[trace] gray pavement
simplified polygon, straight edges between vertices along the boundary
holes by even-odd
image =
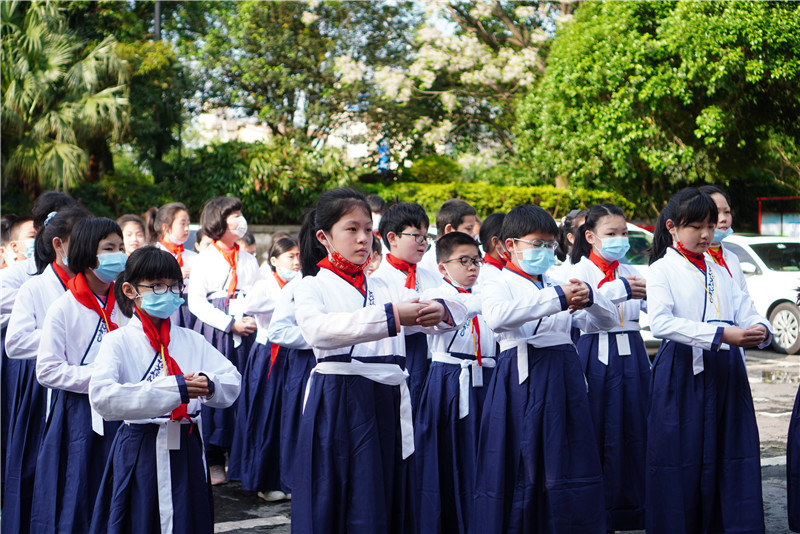
[[[790,532],[787,524],[785,462],[787,428],[800,378],[800,356],[789,356],[777,354],[771,351],[748,351],[747,356],[748,375],[754,400],[761,441],[763,494],[766,520],[766,533],[771,534],[782,534]],[[290,534],[290,502],[266,503],[254,494],[242,491],[239,484],[233,483],[214,488],[216,522],[215,533],[245,534],[260,533]]]

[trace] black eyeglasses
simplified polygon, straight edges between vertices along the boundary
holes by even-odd
[[[180,282],[176,282],[175,284],[169,285],[162,283],[158,283],[150,285],[144,284],[133,284],[138,287],[143,287],[150,288],[154,294],[158,295],[162,295],[167,293],[167,291],[180,296],[184,288],[184,284]]]
[[[402,235],[409,236],[413,237],[416,243],[421,245],[424,244],[429,243],[429,239],[427,235],[421,234],[405,233],[401,232],[396,235]]]
[[[462,266],[466,267],[472,265],[480,266],[485,263],[484,259],[481,257],[477,257],[461,256],[461,257],[448,260],[441,263],[448,263],[458,261]]]

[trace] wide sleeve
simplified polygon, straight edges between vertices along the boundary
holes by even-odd
[[[105,335],[94,364],[94,370],[89,385],[89,400],[92,408],[106,420],[125,420],[148,419],[159,417],[170,412],[183,402],[181,389],[178,376],[160,376],[151,381],[125,382],[122,378],[126,362],[138,359],[133,357],[120,330]]]
[[[573,324],[585,332],[598,332],[607,331],[618,326],[620,320],[619,311],[615,303],[603,294],[595,289],[590,287],[592,301],[590,306],[575,312],[572,316]]]
[[[273,291],[271,289],[269,281],[263,279],[256,281],[247,293],[244,299],[244,313],[249,314],[265,314],[274,312],[277,301]]]
[[[210,271],[208,261],[196,261],[192,271],[191,282],[187,287],[188,303],[189,310],[199,320],[219,330],[225,331],[229,331],[234,322],[234,318],[230,316],[223,311],[216,308],[207,300],[206,295],[218,288],[208,288]]]
[[[763,325],[766,329],[768,334],[766,340],[757,346],[759,348],[766,348],[771,344],[774,331],[770,322],[756,311],[754,303],[748,292],[741,292],[740,287],[736,284],[734,279],[732,295],[732,304],[734,308],[734,315],[736,324],[744,328],[758,324]]]
[[[200,335],[192,332],[195,348],[195,353],[202,355],[200,365],[196,373],[205,375],[213,385],[209,396],[199,397],[200,401],[210,407],[217,408],[226,408],[232,405],[239,396],[241,384],[241,375],[234,365]]]
[[[449,316],[449,322],[445,321],[430,327],[416,326],[404,327],[404,334],[414,333],[418,332],[433,335],[449,332],[457,329],[468,320],[468,303],[473,303],[473,307],[475,301],[462,298],[462,295],[456,294],[444,294],[439,291],[440,287],[425,290],[421,293],[416,292],[415,290],[403,287],[393,288],[398,290],[399,294],[393,296],[393,302],[398,302],[410,300],[414,298],[419,298],[420,302],[436,300],[444,306]]]
[[[37,326],[33,295],[29,284],[24,284],[20,289],[12,310],[5,339],[5,346],[8,357],[14,359],[34,359],[37,354],[41,333]]]
[[[268,334],[269,341],[284,347],[296,349],[308,349],[310,346],[303,336],[301,330],[297,324],[295,318],[295,304],[293,288],[286,287],[279,294],[273,315],[269,325]]]
[[[510,286],[501,278],[487,280],[481,291],[482,299],[482,312],[484,319],[491,330],[497,333],[518,329],[526,323],[549,316],[567,309],[567,302],[563,291],[560,286],[548,287],[538,291],[528,291],[524,294],[514,295]]]
[[[712,351],[719,350],[724,327],[704,322],[674,316],[675,300],[667,275],[659,268],[651,267],[648,273],[648,314],[650,321],[651,332],[655,338],[666,339]]]
[[[65,310],[60,306],[51,306],[46,316],[42,330],[36,362],[36,373],[37,379],[41,385],[54,389],[61,389],[84,394],[88,392],[89,383],[94,367],[93,363],[86,365],[73,365],[67,361],[68,340],[73,334],[68,331]],[[93,328],[95,325],[85,325],[84,328]],[[98,316],[98,321],[102,320]]]

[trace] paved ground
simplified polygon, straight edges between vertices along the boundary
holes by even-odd
[[[795,396],[800,380],[800,356],[783,356],[770,351],[749,351],[747,357],[748,372],[760,431],[762,458],[762,474],[767,534],[787,534],[785,463],[786,434]],[[267,504],[255,495],[242,491],[238,483],[215,488],[216,532],[238,534],[263,533],[286,534],[290,533],[290,503]]]

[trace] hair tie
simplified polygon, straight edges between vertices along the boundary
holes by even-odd
[[[57,213],[57,211],[53,211],[49,213],[44,222],[44,223],[45,228],[48,224],[53,218]]]

